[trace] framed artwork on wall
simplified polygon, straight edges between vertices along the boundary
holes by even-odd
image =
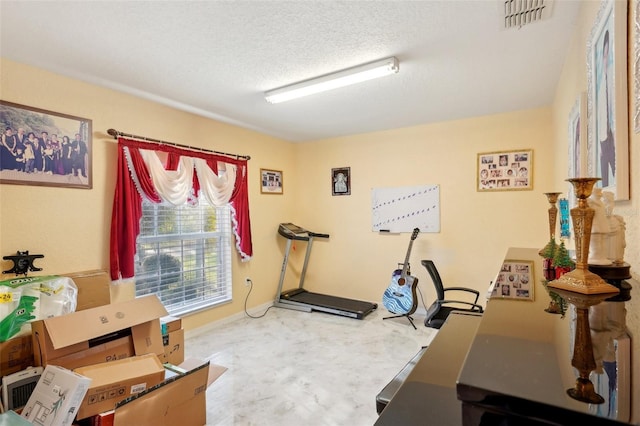
[[[92,189],[92,120],[88,119],[0,100],[0,124],[2,128],[2,136],[0,142],[0,183],[87,189]]]
[[[602,178],[595,186],[614,193],[616,200],[629,200],[629,160],[627,76],[627,1],[604,0],[600,8],[587,45],[588,114],[588,176]]]
[[[568,178],[581,177],[583,172],[586,168],[582,160],[587,158],[584,154],[586,150],[587,118],[587,108],[586,93],[584,92],[579,94],[569,115],[568,126],[568,145],[569,149],[568,156]]]
[[[634,71],[634,127],[635,133],[640,133],[640,2],[636,0],[634,2],[634,17],[633,21],[634,35],[634,55],[633,53],[634,63],[633,67]]]
[[[343,167],[341,168],[331,168],[331,182],[332,194],[333,196],[346,195],[351,195],[351,180],[350,167]]]
[[[531,301],[534,301],[534,289],[535,285],[534,276],[534,261],[508,259],[504,261],[500,271],[497,276],[491,296],[492,298],[496,298]]]
[[[273,170],[267,169],[260,169],[261,185],[261,193],[266,194],[283,194],[283,175],[282,171]]]
[[[477,191],[531,190],[533,189],[533,150],[520,150],[479,153],[477,156]]]

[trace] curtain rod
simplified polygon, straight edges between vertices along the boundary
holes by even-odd
[[[107,130],[107,133],[112,136],[116,139],[120,136],[128,137],[140,140],[159,143],[165,144],[188,149],[198,151],[208,152],[231,157],[235,157],[237,159],[243,159],[250,160],[251,157],[247,155],[243,155],[233,154],[211,150],[203,148],[180,144],[146,137],[123,133],[111,128]]]

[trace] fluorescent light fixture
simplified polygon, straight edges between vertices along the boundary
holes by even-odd
[[[265,99],[270,103],[274,104],[346,86],[393,74],[399,72],[399,64],[396,57],[388,58],[365,64],[297,83],[265,92]]]

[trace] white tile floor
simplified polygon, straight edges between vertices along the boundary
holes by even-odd
[[[207,425],[225,426],[232,425],[328,425],[372,425],[377,419],[375,397],[420,348],[429,344],[438,331],[423,326],[423,317],[414,315],[417,331],[403,318],[383,320],[389,314],[382,306],[361,320],[317,312],[308,313],[272,307],[263,318],[257,319],[246,317],[207,326],[189,333],[185,345],[186,356],[208,360],[229,369],[207,389]]]

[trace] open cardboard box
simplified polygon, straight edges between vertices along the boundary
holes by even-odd
[[[167,311],[156,295],[150,295],[129,301],[100,306],[57,317],[32,322],[32,336],[35,366],[45,366],[52,363],[72,370],[79,367],[153,352],[160,357],[165,356],[159,318],[167,315]]]
[[[152,387],[162,382],[165,377],[165,369],[156,354],[146,354],[106,363],[91,365],[74,369],[76,373],[91,379],[91,385],[77,413],[78,420],[113,409],[118,402],[130,396]]]
[[[92,270],[90,271],[76,272],[61,275],[71,278],[74,282],[78,291],[77,298],[76,311],[79,311],[91,308],[110,304],[111,300],[110,293],[111,280],[106,270]],[[17,372],[34,365],[34,358],[31,334],[25,334],[0,343],[0,377]]]
[[[144,426],[202,426],[206,424],[206,388],[224,372],[226,368],[195,359],[188,359],[177,368],[167,365],[167,369],[179,373],[168,378],[158,385],[124,400],[117,404],[114,413],[114,426],[127,426],[131,425]]]

